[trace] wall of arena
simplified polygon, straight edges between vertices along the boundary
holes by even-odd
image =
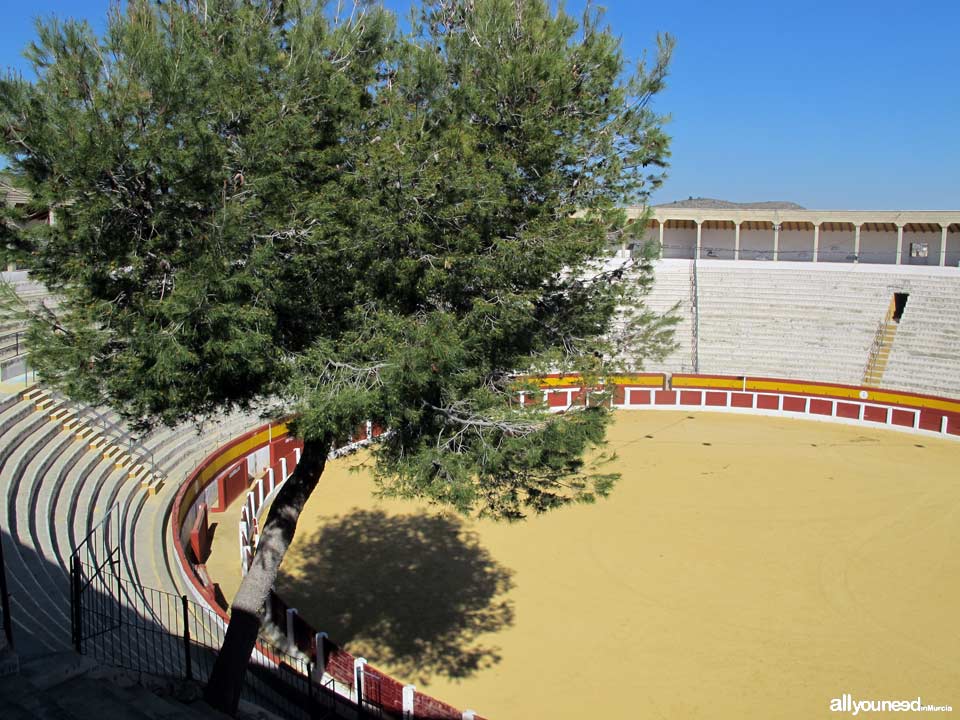
[[[226,623],[230,620],[214,578],[210,577],[203,562],[208,552],[210,514],[220,512],[246,492],[239,530],[239,564],[246,569],[256,545],[259,521],[272,496],[293,471],[302,450],[302,443],[290,436],[285,422],[262,426],[242,435],[211,453],[187,478],[179,489],[173,503],[171,529],[175,553],[181,573],[193,591],[195,598],[209,607]],[[462,711],[391,677],[362,658],[351,655],[323,633],[313,628],[278,596],[273,593],[267,608],[267,620],[285,632],[289,649],[307,656],[313,664],[316,683],[329,685],[330,681],[338,692],[354,702],[368,701],[388,712],[405,717],[441,720],[484,720],[470,710]],[[369,423],[356,431],[355,438],[344,438],[333,455],[349,453],[378,436],[382,431]],[[271,662],[268,652],[260,652],[260,661]]]
[[[723,375],[645,373],[607,378],[602,387],[585,387],[580,377],[557,375],[545,377],[538,392],[521,394],[521,404],[541,403],[558,412],[600,401],[619,409],[691,409],[800,417],[960,439],[960,400],[921,394],[817,381]],[[173,505],[171,529],[180,570],[198,598],[228,622],[227,610],[218,596],[215,579],[209,577],[203,564],[209,545],[209,513],[221,511],[246,492],[238,533],[239,565],[245,570],[255,551],[260,522],[272,496],[293,471],[302,449],[301,443],[290,436],[285,423],[264,425],[239,437],[215,451],[194,470],[179,489]],[[408,717],[460,720],[477,717],[419,692],[375,668],[363,658],[356,658],[323,633],[311,627],[275,593],[267,610],[269,620],[285,633],[288,643],[313,661],[317,682],[333,681],[338,691],[355,701],[368,697],[385,710]],[[376,438],[382,431],[369,423],[341,443],[334,455],[349,453]]]

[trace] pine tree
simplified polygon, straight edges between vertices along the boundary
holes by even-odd
[[[627,232],[623,206],[643,203],[662,178],[669,141],[649,103],[663,85],[672,42],[661,37],[653,63],[628,70],[617,39],[593,9],[576,19],[540,0],[435,0],[420,7],[407,34],[400,35],[388,13],[365,5],[338,19],[313,2],[253,0],[131,0],[99,40],[84,23],[51,21],[38,25],[38,39],[28,51],[38,79],[8,78],[0,84],[0,121],[4,152],[40,203],[57,208],[57,225],[20,233],[14,246],[61,301],[56,313],[35,316],[29,339],[34,363],[44,379],[78,399],[110,404],[133,425],[171,424],[270,401],[275,413],[292,414],[305,447],[300,463],[273,503],[250,571],[232,603],[231,622],[206,695],[214,705],[233,712],[265,602],[305,502],[321,477],[330,444],[370,418],[391,431],[374,451],[377,479],[386,494],[434,499],[462,511],[509,519],[607,495],[615,478],[584,462],[584,451],[601,443],[610,415],[601,404],[560,415],[515,403],[518,392],[535,386],[522,377],[558,370],[594,379],[670,349],[670,321],[643,310],[641,301],[652,280],[649,259],[617,266],[607,252]]]

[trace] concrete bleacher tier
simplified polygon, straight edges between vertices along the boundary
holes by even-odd
[[[955,396],[960,395],[960,278],[955,278],[950,284],[922,281],[914,284],[894,341],[883,381],[884,386],[925,393]]]
[[[700,373],[795,378],[860,385],[879,324],[884,320],[894,293],[903,292],[910,294],[893,344],[882,387],[954,397],[960,395],[960,285],[957,268],[796,263],[708,260],[698,262],[696,275],[699,289],[699,325],[696,339],[693,306],[694,269],[692,260],[665,259],[656,263],[656,282],[647,300],[649,308],[663,312],[678,303],[681,322],[676,329],[677,350],[662,362],[645,362],[645,371],[692,372],[696,356]]]
[[[37,412],[35,402],[23,399],[18,393],[0,401],[0,522],[4,529],[4,554],[10,588],[17,651],[22,656],[69,649],[70,636],[68,556],[115,504],[122,516],[121,560],[125,574],[139,584],[177,594],[185,592],[164,528],[166,510],[184,477],[212,450],[261,421],[255,416],[232,415],[198,433],[194,426],[158,429],[143,439],[140,448],[151,455],[155,466],[168,481],[153,493],[130,476],[131,467],[118,467],[115,457],[110,458],[50,418],[50,412]]]

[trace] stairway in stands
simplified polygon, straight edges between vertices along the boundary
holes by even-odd
[[[880,324],[873,344],[870,350],[862,382],[863,386],[874,387],[880,387],[888,364],[897,330],[898,324],[891,319],[887,319]]]
[[[38,411],[34,396],[23,398],[23,393],[0,400],[0,523],[17,653],[23,658],[70,648],[68,557],[114,506],[120,517],[122,572],[137,584],[177,594],[187,593],[176,566],[166,525],[172,500],[183,479],[215,447],[261,422],[256,416],[232,415],[198,432],[193,426],[157,430],[141,440],[137,448],[152,458],[154,471],[168,480],[161,485],[130,478],[132,465],[119,466],[116,453],[106,459],[105,450],[91,447],[91,442],[64,428],[63,417],[52,421],[48,405]],[[107,423],[119,423],[119,417],[98,408]]]

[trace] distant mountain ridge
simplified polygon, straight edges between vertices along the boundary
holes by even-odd
[[[799,204],[787,201],[769,201],[740,203],[710,198],[690,198],[683,200],[661,204],[654,206],[660,208],[684,208],[707,209],[779,209],[802,210],[807,209]]]

